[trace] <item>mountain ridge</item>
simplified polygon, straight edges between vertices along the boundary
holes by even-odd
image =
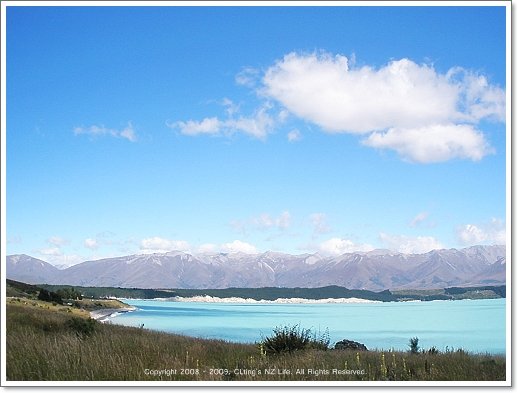
[[[256,254],[231,253],[193,254],[179,251],[151,254],[138,254],[87,261],[62,269],[24,254],[7,256],[7,278],[37,284],[57,284],[146,288],[213,288],[246,287],[304,287],[311,288],[337,284],[352,289],[382,290],[389,289],[427,289],[454,286],[505,284],[506,273],[505,246],[490,246],[474,246],[461,249],[443,249],[421,254],[407,254],[381,250],[370,252],[347,253],[337,256],[325,256],[307,253],[295,255],[269,251]]]

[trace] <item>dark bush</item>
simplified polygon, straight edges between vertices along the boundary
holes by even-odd
[[[347,350],[364,351],[368,351],[367,347],[363,344],[355,341],[349,340],[343,339],[345,340],[338,341],[335,345],[334,349],[339,350]]]
[[[312,349],[327,350],[329,345],[329,335],[328,330],[319,337],[309,329],[302,328],[298,325],[291,326],[275,327],[273,336],[264,338],[261,344],[262,347],[267,354],[276,354],[289,353],[301,350]]]
[[[62,300],[61,296],[54,292],[48,291],[44,289],[41,289],[38,296],[38,299],[43,301],[48,302],[59,304],[61,305],[62,304]]]
[[[439,350],[434,346],[433,346],[429,349],[428,349],[427,353],[431,355],[435,355],[439,353]]]
[[[418,337],[414,337],[409,340],[409,344],[408,345],[412,354],[416,354],[419,353],[419,344],[418,346],[419,341]]]
[[[90,336],[94,333],[98,322],[91,318],[86,319],[74,317],[68,320],[67,323],[68,328],[73,331],[79,336],[83,338]]]

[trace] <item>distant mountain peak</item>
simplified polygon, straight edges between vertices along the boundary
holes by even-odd
[[[61,270],[41,260],[23,254],[7,256],[7,278],[34,284],[64,284],[90,286],[105,286],[151,288],[217,288],[240,287],[317,287],[337,285],[353,289],[383,290],[388,289],[419,289],[491,283],[506,284],[505,246],[476,246],[462,249],[436,250],[422,254],[406,254],[385,250],[375,250],[368,252],[349,253],[337,256],[325,256],[318,253],[294,255],[271,251],[257,254],[233,253],[212,253],[190,254],[182,251],[124,256],[84,262]]]

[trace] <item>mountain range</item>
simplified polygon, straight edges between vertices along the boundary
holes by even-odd
[[[468,248],[435,250],[421,254],[405,254],[384,250],[350,253],[332,257],[315,254],[292,255],[274,252],[267,252],[253,255],[241,253],[200,254],[194,255],[182,252],[134,255],[88,261],[63,269],[24,254],[7,256],[7,278],[33,284],[63,284],[83,286],[102,286],[132,288],[197,288],[201,289],[238,287],[242,288],[275,287],[305,287],[310,288],[337,285],[353,289],[381,290],[390,289],[426,289],[456,286],[491,285],[506,284],[506,246],[474,246]]]

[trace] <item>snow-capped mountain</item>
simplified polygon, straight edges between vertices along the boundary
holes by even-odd
[[[383,250],[345,254],[333,257],[328,257],[317,254],[292,255],[274,252],[268,252],[252,255],[240,253],[226,253],[193,255],[181,252],[172,252],[160,254],[133,255],[85,262],[60,270],[50,264],[25,255],[7,256],[7,278],[32,283],[67,284],[72,285],[153,288],[217,288],[240,287],[318,287],[330,285],[338,285],[353,289],[381,290],[406,288],[411,289],[438,288],[467,285],[491,285],[506,284],[505,246],[475,246],[470,248],[436,250],[423,254],[405,254]]]

